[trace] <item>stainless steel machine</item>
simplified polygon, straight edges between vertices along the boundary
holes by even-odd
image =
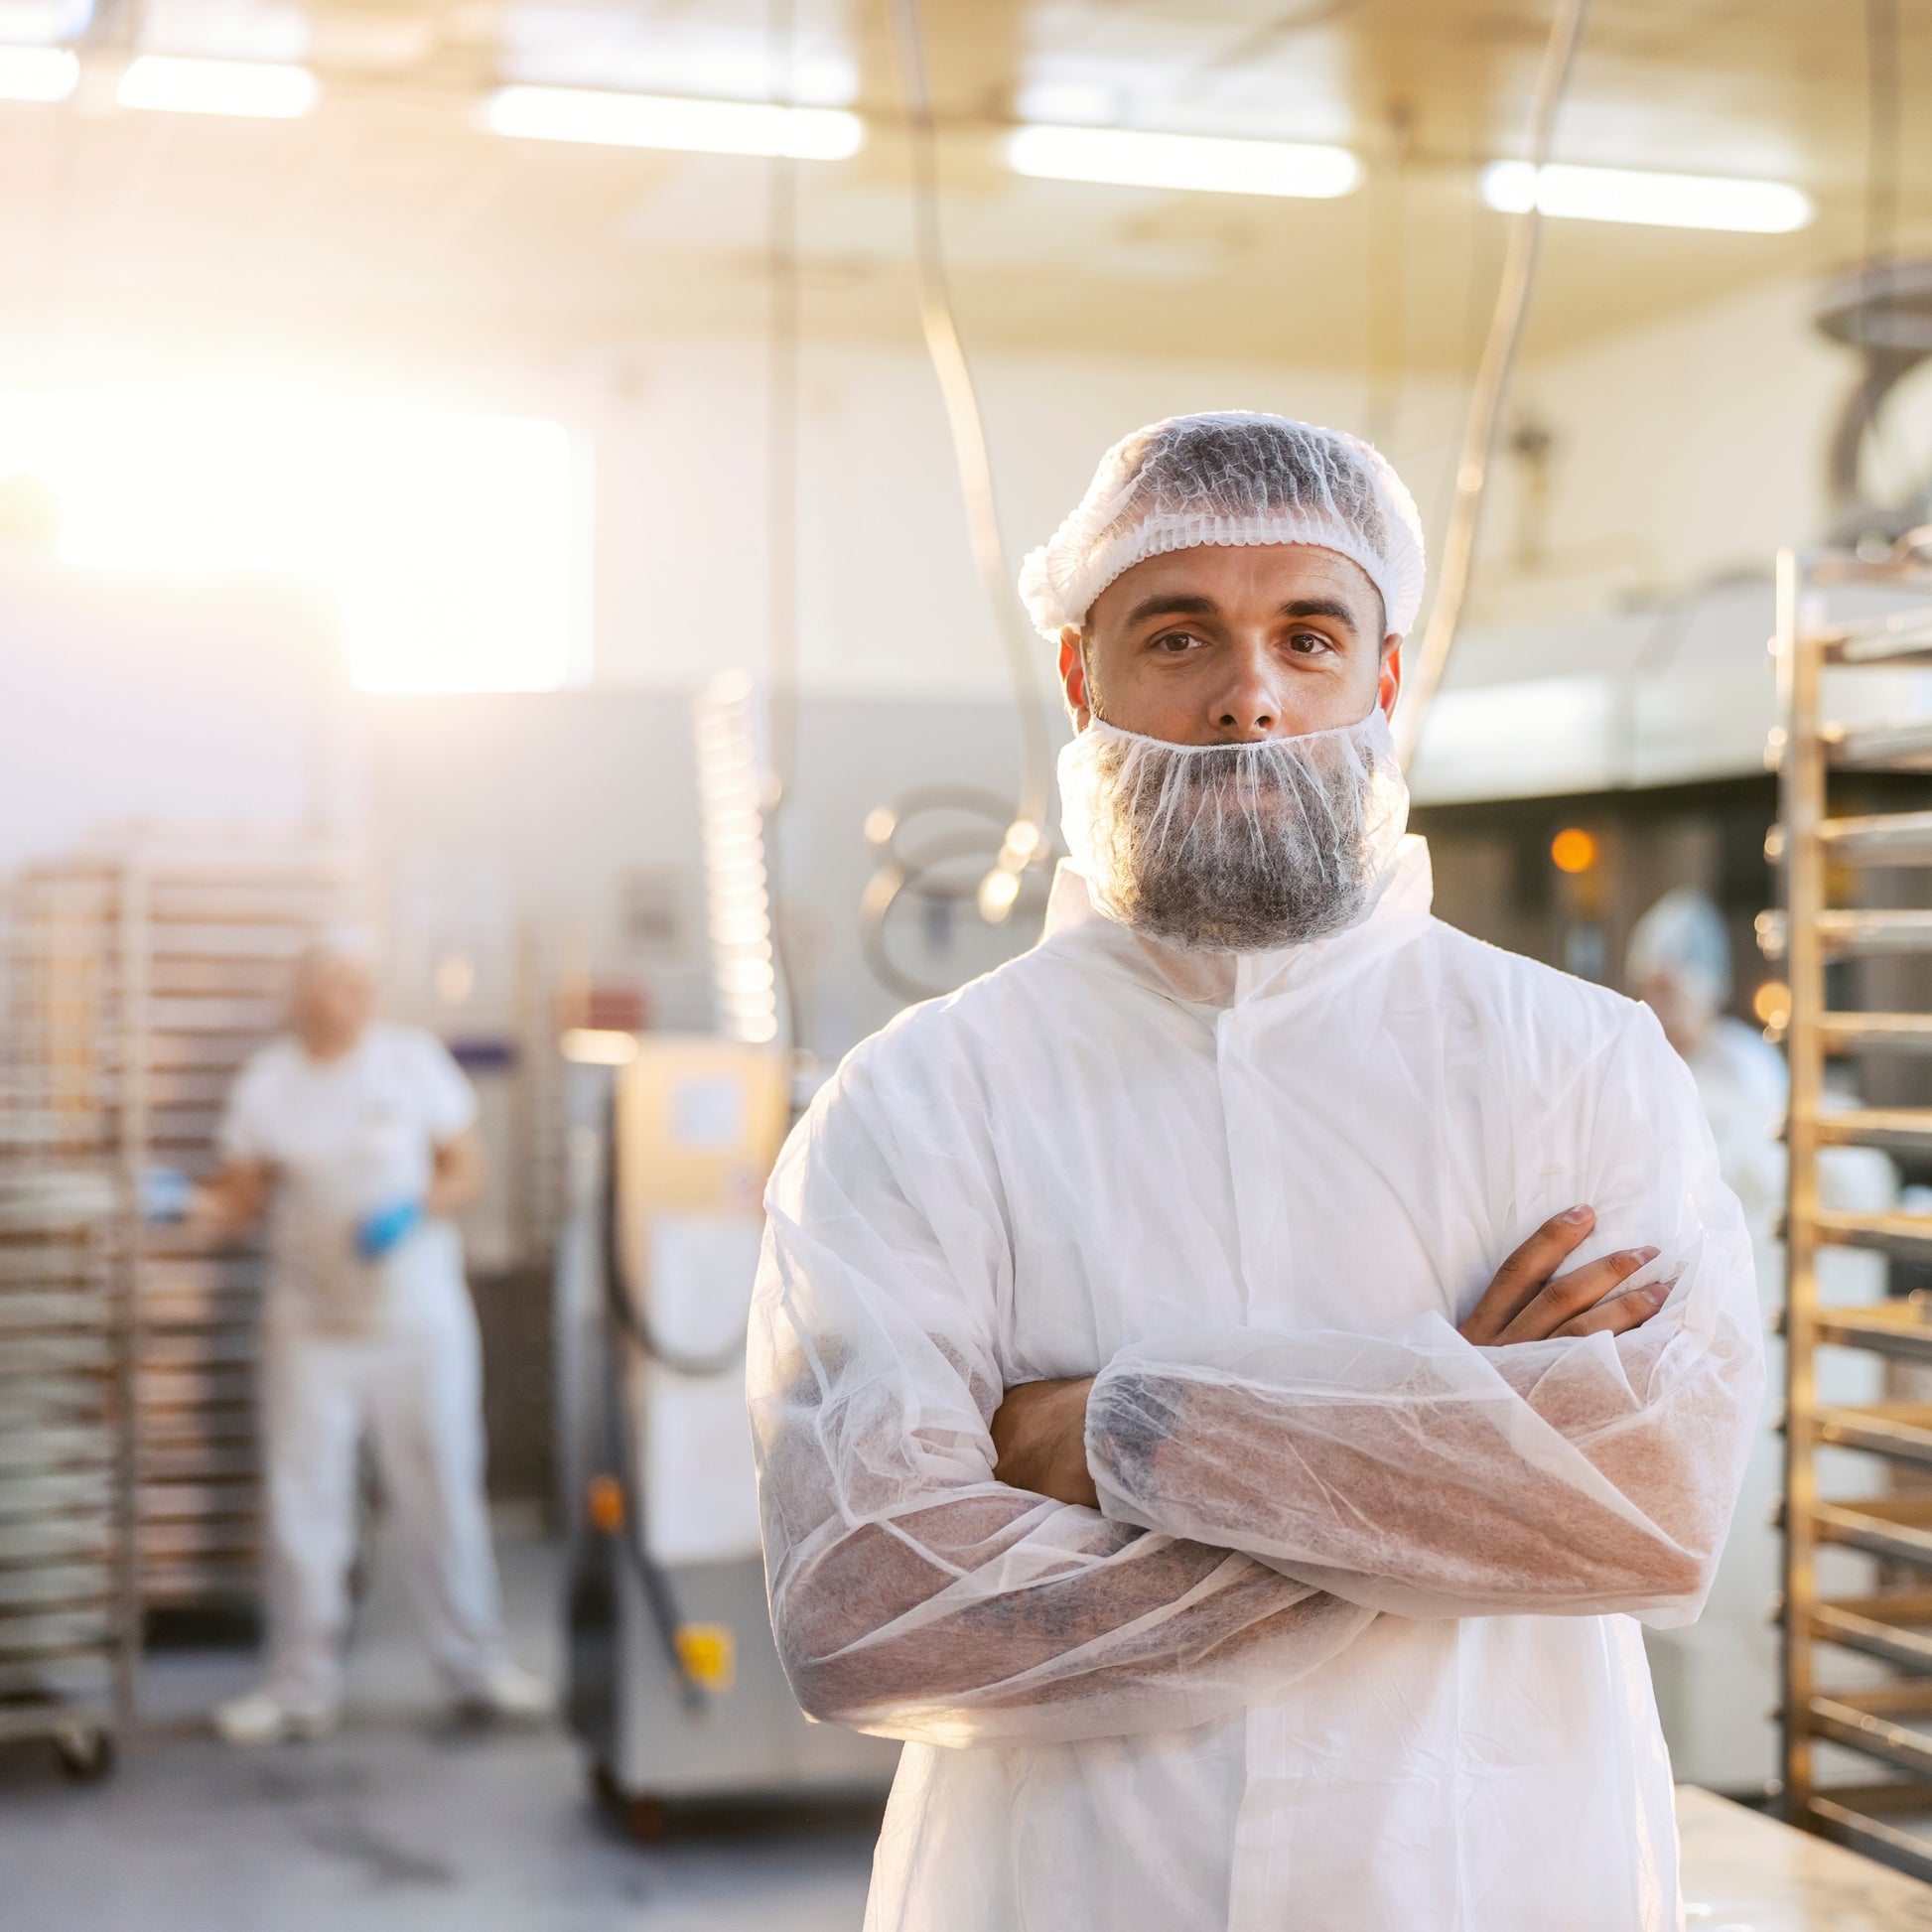
[[[744,1373],[746,1326],[761,1229],[760,1191],[791,1115],[787,1054],[770,1046],[706,1036],[602,1035],[598,1049],[623,1065],[575,1068],[569,1210],[560,1246],[557,1297],[561,1480],[571,1529],[569,1711],[601,1786],[643,1835],[655,1831],[672,1802],[883,1796],[898,1746],[806,1721],[794,1705],[769,1632]]]

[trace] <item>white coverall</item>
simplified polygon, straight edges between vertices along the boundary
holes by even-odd
[[[788,1142],[770,1185],[750,1374],[774,1626],[795,1693],[813,1716],[907,1740],[878,1851],[867,1927],[887,1932],[1663,1932],[1679,1923],[1671,1780],[1635,1616],[1689,1618],[1713,1575],[1763,1388],[1749,1242],[1689,1076],[1648,1011],[1434,921],[1426,849],[1407,838],[1363,923],[1308,946],[1218,960],[1170,950],[1093,911],[1079,877],[1063,868],[1040,945],[955,995],[909,1011],[852,1054]],[[1547,1216],[1586,1201],[1599,1220],[1571,1263],[1645,1243],[1663,1253],[1637,1280],[1676,1279],[1668,1305],[1634,1332],[1478,1350],[1455,1332],[1504,1257]],[[1086,1437],[1099,1513],[997,1484],[988,1419],[1013,1384],[1095,1373]]]
[[[318,1061],[291,1037],[277,1038],[251,1058],[232,1091],[219,1142],[225,1160],[273,1165],[276,1176],[264,1311],[260,1399],[266,1446],[269,1558],[270,1691],[292,1710],[324,1713],[339,1704],[354,1534],[355,1450],[364,1426],[371,1430],[386,1489],[399,1518],[410,1588],[436,1663],[458,1694],[483,1694],[490,1668],[507,1655],[484,1496],[480,1340],[455,1224],[426,1217],[379,1261],[357,1256],[353,1232],[365,1214],[425,1194],[434,1173],[434,1151],[473,1125],[478,1105],[469,1083],[439,1041],[415,1028],[375,1023],[344,1057]]]

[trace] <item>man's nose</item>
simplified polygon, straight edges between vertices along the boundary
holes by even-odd
[[[1265,651],[1254,649],[1240,651],[1228,666],[1228,676],[1211,698],[1209,721],[1216,733],[1235,741],[1256,740],[1278,735],[1282,729],[1282,695],[1278,686],[1279,671]]]

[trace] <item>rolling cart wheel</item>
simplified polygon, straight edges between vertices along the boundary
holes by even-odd
[[[627,1799],[622,1808],[623,1829],[634,1844],[652,1846],[663,1843],[669,1833],[669,1822],[665,1802],[661,1798],[640,1794]]]
[[[114,1737],[106,1730],[89,1726],[72,1726],[55,1734],[54,1742],[64,1773],[72,1781],[78,1783],[95,1783],[103,1781],[113,1773],[116,1765],[116,1747]]]
[[[590,1769],[590,1779],[595,1797],[616,1819],[627,1838],[638,1845],[655,1845],[663,1842],[668,1835],[669,1823],[665,1801],[660,1797],[647,1794],[627,1794],[619,1785],[606,1765],[594,1761]]]

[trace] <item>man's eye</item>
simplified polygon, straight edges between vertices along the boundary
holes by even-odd
[[[1332,641],[1320,632],[1296,632],[1289,638],[1290,648],[1298,654],[1313,654],[1318,651],[1333,650]]]
[[[1201,640],[1192,633],[1184,632],[1166,632],[1152,641],[1152,649],[1169,654],[1180,654],[1197,647]]]

